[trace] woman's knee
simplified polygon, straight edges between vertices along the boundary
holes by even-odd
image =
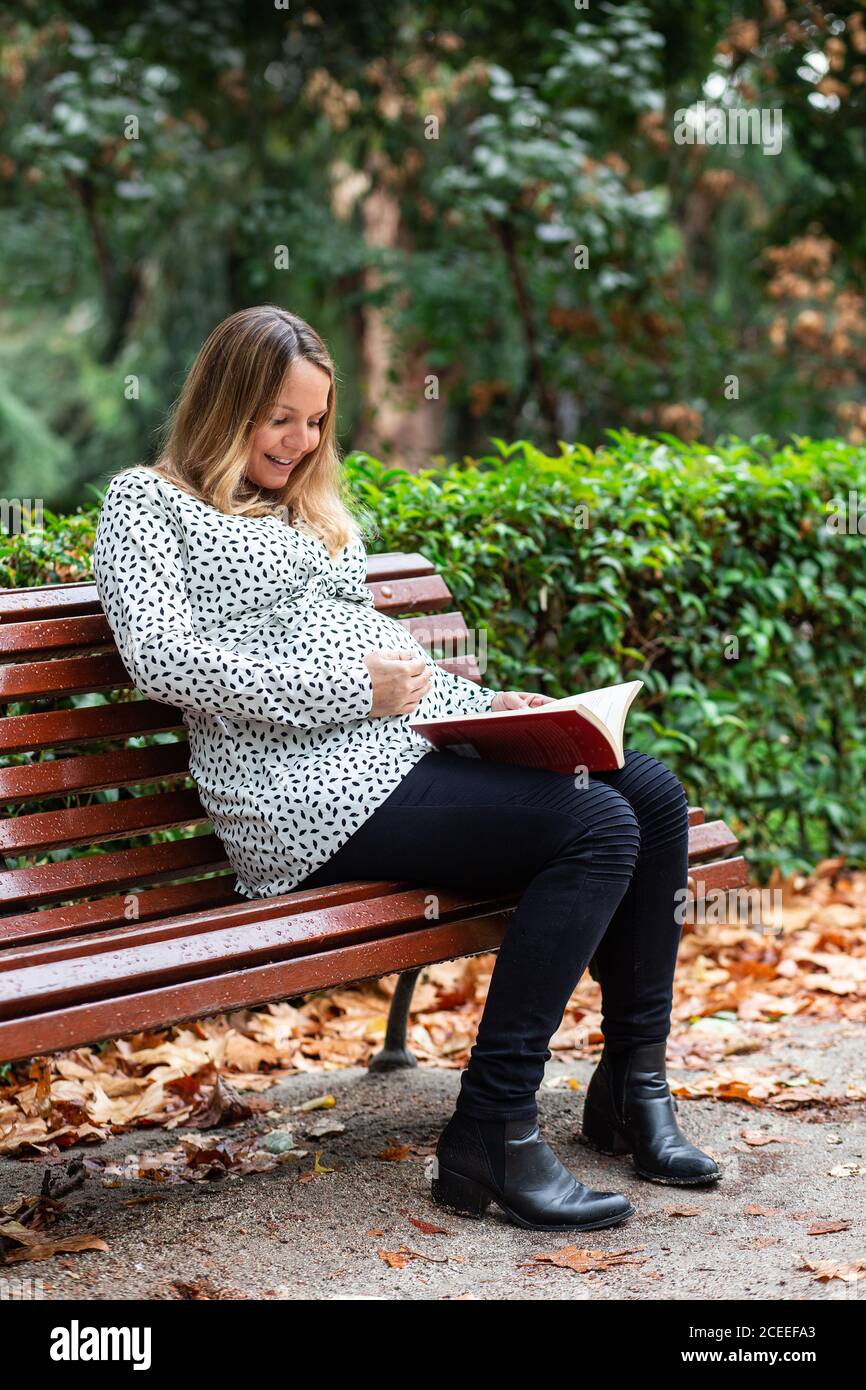
[[[688,800],[684,787],[674,772],[662,761],[646,754],[626,749],[626,761],[622,777],[616,787],[628,798],[637,815],[641,834],[641,849],[645,853],[688,833]]]
[[[678,777],[667,764],[653,756],[628,750],[626,754],[626,769],[633,767],[640,773],[641,782],[652,789],[661,799],[674,803],[686,804],[687,800],[685,790]]]
[[[578,850],[587,863],[588,875],[598,877],[630,877],[641,849],[641,829],[634,807],[621,792],[591,777],[585,787],[575,784],[564,813],[564,827],[567,842]]]

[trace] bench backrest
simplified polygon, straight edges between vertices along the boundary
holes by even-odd
[[[234,875],[189,776],[188,748],[181,710],[142,697],[134,689],[118,653],[92,582],[81,582],[11,590],[0,593],[0,801],[6,815],[0,822],[0,946],[32,942],[117,926],[129,921],[128,892],[161,884],[135,896],[135,920],[151,920],[202,908],[247,902],[233,891]],[[448,586],[423,555],[392,552],[369,557],[367,578],[377,609],[397,618],[448,670],[476,681],[482,679],[464,618],[455,610]]]

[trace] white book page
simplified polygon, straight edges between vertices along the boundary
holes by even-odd
[[[638,680],[611,687],[607,687],[555,701],[557,707],[579,709],[589,715],[597,725],[601,725],[609,734],[616,753],[621,764],[623,760],[623,738],[626,717],[631,704],[644,683]],[[550,708],[549,704],[538,708]]]

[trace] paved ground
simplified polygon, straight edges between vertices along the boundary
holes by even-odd
[[[542,1131],[566,1163],[591,1186],[627,1192],[638,1213],[624,1226],[583,1236],[524,1232],[507,1223],[493,1208],[481,1223],[438,1211],[429,1200],[429,1158],[455,1099],[459,1073],[424,1069],[374,1077],[359,1069],[297,1076],[265,1093],[270,1107],[242,1126],[207,1132],[212,1142],[289,1126],[306,1156],[287,1160],[274,1170],[212,1181],[171,1184],[93,1174],[67,1198],[57,1234],[91,1234],[105,1240],[108,1251],[88,1251],[2,1270],[3,1275],[42,1277],[48,1298],[173,1299],[181,1297],[439,1299],[848,1299],[866,1304],[866,1281],[823,1283],[800,1267],[806,1259],[846,1264],[866,1256],[866,1103],[789,1112],[702,1100],[680,1102],[679,1120],[689,1137],[721,1163],[726,1176],[715,1188],[685,1190],[649,1183],[636,1176],[629,1161],[597,1155],[574,1142],[592,1061],[564,1065],[553,1060],[541,1099]],[[825,1090],[844,1095],[847,1078],[864,1070],[866,1031],[847,1024],[788,1025],[773,1045],[773,1057],[826,1080]],[[131,1153],[159,1154],[193,1131],[140,1131],[69,1151],[51,1169],[59,1178],[77,1154],[120,1162]],[[632,1251],[627,1264],[583,1274],[534,1260],[570,1245],[608,1252]],[[0,1204],[39,1189],[46,1161],[0,1160]],[[299,1103],[330,1091],[338,1103],[333,1109],[298,1113]],[[752,1149],[741,1138],[743,1130],[762,1130],[786,1141]],[[850,1228],[828,1234],[808,1234],[818,1219],[848,1220]],[[325,1120],[345,1127],[335,1134],[308,1138],[306,1130]],[[763,1069],[769,1054],[759,1053],[737,1061]],[[375,1156],[392,1146],[406,1155],[396,1161]],[[442,1234],[425,1233],[412,1219],[446,1228]],[[326,1172],[308,1177],[317,1149]],[[848,1176],[831,1176],[830,1169],[853,1165]],[[562,1083],[568,1075],[581,1081],[578,1092]]]

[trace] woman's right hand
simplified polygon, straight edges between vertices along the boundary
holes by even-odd
[[[363,658],[371,676],[373,688],[373,701],[369,716],[388,716],[401,715],[413,712],[430,686],[431,677],[429,665],[424,654],[407,651],[390,652],[379,649],[369,653]]]

